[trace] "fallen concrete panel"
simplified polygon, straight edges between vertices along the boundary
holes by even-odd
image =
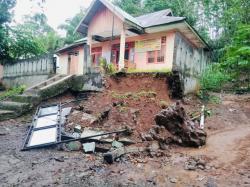
[[[34,115],[33,121],[25,140],[22,150],[25,150],[47,146],[55,144],[61,141],[61,122],[60,124],[61,118],[61,107],[60,103],[55,105],[39,107],[36,112],[35,117]]]

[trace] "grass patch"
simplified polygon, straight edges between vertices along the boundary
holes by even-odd
[[[0,95],[0,100],[3,100],[10,97],[17,95],[22,94],[26,88],[26,87],[25,85],[21,85],[21,86],[11,88]]]
[[[226,72],[219,67],[219,64],[215,64],[210,66],[209,66],[205,72],[203,74],[201,78],[201,86],[202,90],[213,91],[220,91],[223,85],[227,82],[233,78]]]
[[[218,96],[213,95],[209,95],[208,100],[209,103],[216,104],[221,104],[222,101],[221,100]]]
[[[163,100],[161,100],[159,101],[159,105],[162,109],[166,109],[169,105],[169,103]]]
[[[163,69],[154,69],[156,70],[151,69],[147,70],[137,69],[128,69],[127,72],[130,73],[167,73],[171,72],[171,70],[166,68],[161,68]]]
[[[133,92],[129,92],[122,94],[114,93],[116,92],[112,91],[111,95],[113,98],[120,99],[126,99],[131,98],[129,99],[137,100],[142,97],[153,98],[155,98],[157,95],[157,93],[152,91],[142,91],[134,93]]]
[[[118,111],[121,113],[127,113],[128,111],[128,107],[124,106],[118,106]]]
[[[152,91],[142,91],[138,93],[137,92],[137,96],[142,97],[153,98],[157,96],[156,92]]]

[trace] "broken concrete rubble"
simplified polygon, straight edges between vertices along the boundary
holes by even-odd
[[[209,169],[209,168],[205,159],[206,158],[204,158],[201,156],[198,156],[194,157],[190,157],[185,163],[184,169],[187,170],[194,170],[198,169],[202,170]]]
[[[64,108],[62,109],[61,118],[61,124],[65,124],[67,117],[71,112],[72,108],[73,107],[66,107],[68,108]]]
[[[183,107],[178,102],[174,105],[169,107],[168,108],[163,110],[155,116],[155,121],[158,126],[162,126],[173,135],[172,139],[173,138],[178,141],[181,145],[197,147],[205,145],[206,141],[206,132],[203,130],[198,128],[196,124],[192,121],[186,113]]]
[[[82,122],[85,123],[93,124],[97,122],[98,122],[98,118],[90,114],[86,113],[82,113]]]
[[[84,130],[81,134],[81,136],[82,138],[90,136],[97,135],[104,133],[105,132],[99,131],[97,131],[88,129],[84,129]],[[103,137],[99,136],[97,137],[91,139],[99,140]]]
[[[112,147],[111,144],[106,144],[98,143],[97,145],[96,143],[95,150],[97,152],[105,153],[108,152],[111,148]]]
[[[140,134],[142,141],[153,141],[154,140],[152,136],[150,134],[146,134],[142,133]]]
[[[76,125],[74,128],[74,132],[78,133],[82,133],[82,130],[80,125]]]
[[[126,154],[133,153],[137,153],[141,152],[146,151],[146,148],[133,146],[129,146],[131,147],[122,147],[118,149],[111,151],[107,153],[104,153],[103,156],[104,160],[108,163],[111,164],[117,159]]]
[[[126,145],[131,145],[135,143],[135,142],[130,139],[126,138],[119,138],[119,142],[123,143],[126,147]]]
[[[112,147],[116,148],[120,148],[124,146],[121,142],[115,141],[112,142]]]
[[[111,110],[111,108],[109,107],[108,107],[104,108],[104,110],[100,113],[99,117],[99,121],[101,121],[108,118],[109,113]]]
[[[95,142],[90,142],[92,143],[86,143],[82,144],[84,153],[94,153],[95,151]]]
[[[71,142],[67,144],[65,144],[66,150],[71,151],[77,151],[81,150],[82,146],[81,142],[77,141],[73,142]]]

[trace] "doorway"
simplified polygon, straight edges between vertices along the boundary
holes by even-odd
[[[113,65],[114,65],[116,69],[118,69],[119,61],[119,57],[120,53],[119,50],[115,49],[112,49],[112,60],[111,61]]]
[[[79,53],[77,50],[76,52],[72,52],[68,53],[68,67],[67,74],[73,75],[71,74],[77,74],[78,70],[79,57]]]

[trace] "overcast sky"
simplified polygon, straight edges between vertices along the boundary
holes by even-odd
[[[60,32],[57,28],[60,24],[64,23],[65,20],[72,17],[77,13],[79,12],[81,8],[88,8],[90,4],[93,0],[46,0],[44,4],[43,5],[44,9],[43,7],[44,12],[47,16],[49,25],[53,27],[55,29]],[[17,23],[21,23],[24,15],[31,14],[33,13],[41,10],[37,4],[37,0],[33,0],[33,2],[30,0],[17,0],[17,3],[15,9],[14,7],[14,12],[15,16],[14,17],[14,21]]]

